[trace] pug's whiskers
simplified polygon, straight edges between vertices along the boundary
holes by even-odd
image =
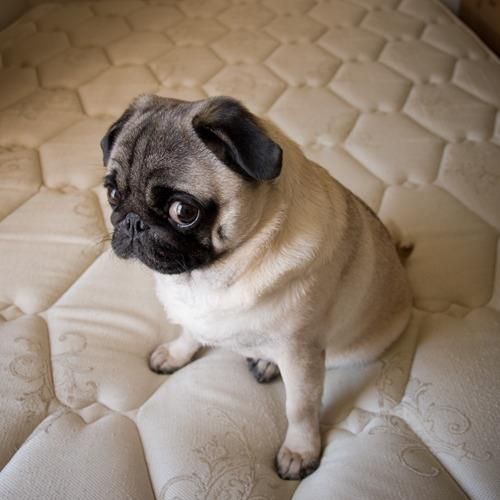
[[[106,234],[102,236],[102,237],[95,240],[93,244],[94,247],[99,247],[106,243],[107,242],[111,242],[112,238],[112,233],[106,233]]]

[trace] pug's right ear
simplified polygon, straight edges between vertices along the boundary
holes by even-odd
[[[117,121],[112,124],[102,139],[100,143],[103,155],[103,164],[107,166],[111,150],[117,138],[127,121],[132,117],[133,113],[133,109],[128,108]]]

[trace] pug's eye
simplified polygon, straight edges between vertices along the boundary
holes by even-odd
[[[120,194],[116,188],[114,188],[110,187],[109,189],[108,187],[108,200],[111,205],[115,205],[118,204],[121,198]]]
[[[182,228],[187,228],[192,226],[196,223],[198,219],[200,214],[200,210],[194,205],[181,201],[174,201],[169,208],[169,216],[172,221],[178,226]]]

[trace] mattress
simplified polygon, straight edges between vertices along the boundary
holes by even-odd
[[[500,64],[493,54],[436,0],[151,0],[32,2],[32,9],[0,34],[0,499],[249,499],[491,499],[500,497],[500,270],[498,263],[500,220]],[[205,349],[194,362],[172,375],[158,375],[147,369],[147,356],[157,344],[178,334],[177,326],[168,324],[154,295],[150,271],[135,263],[117,259],[109,249],[109,210],[100,184],[103,172],[99,142],[105,130],[135,95],[149,93],[192,100],[225,93],[242,100],[251,110],[273,121],[315,160],[360,197],[386,222],[397,225],[416,246],[407,266],[415,296],[413,320],[399,341],[374,364],[328,371],[323,399],[321,425],[324,450],[319,469],[301,482],[280,480],[272,465],[286,428],[283,382],[257,385],[240,356],[218,349]]]

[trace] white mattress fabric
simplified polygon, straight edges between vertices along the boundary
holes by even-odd
[[[500,220],[500,64],[477,38],[435,0],[125,0],[87,2],[33,3],[34,9],[0,34],[0,489],[1,499],[116,499],[249,500],[394,499],[491,499],[500,497],[500,267],[498,263]],[[272,465],[286,428],[283,382],[257,385],[242,358],[221,350],[206,350],[193,363],[169,377],[149,371],[146,356],[159,342],[176,334],[176,328],[167,324],[155,297],[150,272],[138,264],[118,260],[109,250],[109,212],[100,183],[103,172],[98,140],[132,98],[142,92],[191,99],[226,93],[240,99],[252,110],[272,120],[301,145],[302,149],[367,202],[384,221],[393,220],[416,245],[407,267],[415,294],[415,318],[403,337],[377,363],[328,371],[322,411],[323,456],[319,469],[301,482],[279,480]]]

